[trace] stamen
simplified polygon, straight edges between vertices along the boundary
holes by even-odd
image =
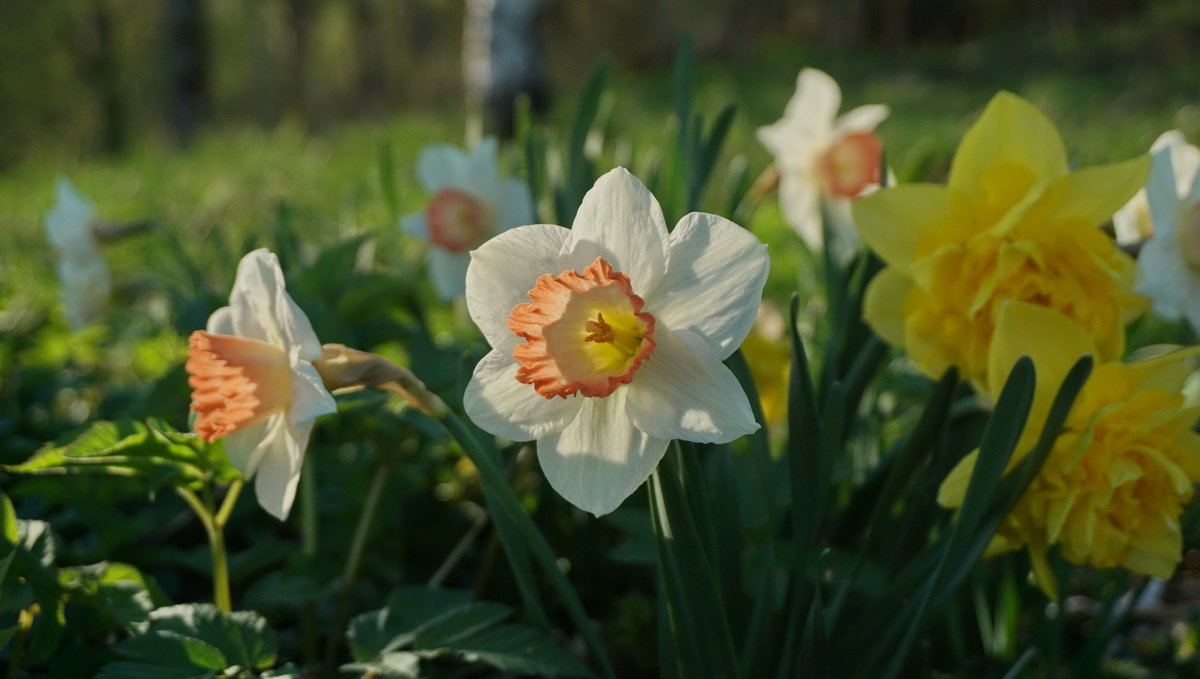
[[[612,343],[616,337],[613,328],[605,322],[601,312],[597,312],[597,317],[595,321],[588,321],[585,327],[589,333],[584,339],[589,342],[604,343]]]

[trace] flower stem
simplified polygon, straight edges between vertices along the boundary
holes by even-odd
[[[212,560],[213,602],[220,612],[228,613],[232,611],[228,565],[223,529],[235,504],[244,483],[240,478],[230,485],[219,511],[214,515],[211,508],[190,489],[177,486],[176,491],[194,511],[203,525],[210,544]]]

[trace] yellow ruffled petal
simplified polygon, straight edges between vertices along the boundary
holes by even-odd
[[[854,201],[851,206],[853,221],[864,241],[889,265],[903,270],[917,254],[921,238],[930,230],[941,225],[949,211],[948,189],[944,186],[932,184],[907,184],[879,191]]]
[[[1173,575],[1182,555],[1182,540],[1177,530],[1167,534],[1144,536],[1134,542],[1130,551],[1123,560],[1121,565],[1133,571],[1160,578],[1169,579]]]
[[[965,193],[978,194],[984,174],[994,164],[1007,161],[1026,166],[1039,178],[1045,179],[1057,177],[1066,173],[1068,168],[1066,152],[1059,134],[1051,121],[1029,102],[1009,92],[1001,92],[993,98],[978,121],[968,130],[953,159],[949,182],[949,187]]]
[[[996,321],[996,327],[989,355],[989,378],[988,391],[994,397],[998,395],[1012,367],[1021,356],[1028,355],[1033,359],[1036,372],[1036,384],[1034,413],[1045,413],[1070,369],[1083,355],[1096,354],[1095,343],[1084,328],[1066,316],[1043,306],[1009,300],[1001,303]]]
[[[899,347],[905,347],[905,303],[912,286],[912,280],[896,268],[889,266],[880,271],[870,282],[865,293],[863,304],[863,316],[870,327],[883,339],[890,344]]]
[[[1128,161],[1084,168],[1052,180],[1038,205],[1031,213],[1039,218],[1048,220],[1079,219],[1090,225],[1097,225],[1106,221],[1145,185],[1150,170],[1151,158],[1147,154]]]

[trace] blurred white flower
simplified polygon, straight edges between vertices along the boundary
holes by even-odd
[[[1188,143],[1180,130],[1169,130],[1160,135],[1151,146],[1152,155],[1165,148],[1169,154],[1175,180],[1175,191],[1178,198],[1183,198],[1189,191],[1200,167],[1200,149]],[[1146,190],[1142,189],[1112,217],[1116,238],[1119,244],[1130,244],[1139,242],[1151,236],[1155,231],[1155,225],[1151,216]]]
[[[720,362],[740,346],[755,319],[769,264],[766,247],[747,231],[722,217],[701,213],[687,214],[669,234],[659,204],[643,184],[621,167],[601,177],[583,199],[572,228],[544,224],[524,226],[495,237],[471,253],[466,295],[469,312],[493,349],[476,367],[465,395],[465,410],[481,428],[509,440],[536,440],[540,463],[551,485],[568,501],[598,516],[612,511],[652,473],[672,438],[701,442],[727,442],[758,429],[747,398],[733,374]]]
[[[774,155],[780,178],[780,202],[785,219],[814,251],[823,247],[822,206],[830,222],[827,226],[832,242],[828,246],[840,256],[850,255],[857,246],[858,238],[850,218],[849,201],[877,188],[882,178],[882,145],[874,130],[889,114],[888,106],[877,104],[860,106],[838,117],[841,100],[840,88],[829,75],[817,69],[805,68],[799,74],[795,93],[786,108],[783,118],[773,124],[758,129],[758,139]]]
[[[402,222],[405,230],[430,242],[429,273],[440,296],[445,300],[463,296],[470,251],[494,235],[516,226],[527,225],[534,221],[533,202],[528,186],[520,179],[501,175],[498,163],[498,146],[496,138],[484,138],[471,153],[449,145],[431,145],[422,149],[417,166],[419,182],[432,195],[424,210],[405,217]]]
[[[218,309],[209,318],[206,330],[194,332],[189,339],[189,357],[186,367],[193,392],[191,408],[199,414],[194,430],[205,441],[223,439],[230,462],[248,477],[256,477],[256,492],[260,505],[277,518],[285,520],[293,501],[306,447],[316,417],[337,411],[335,403],[312,364],[323,351],[308,319],[286,292],[284,278],[276,256],[264,248],[246,254],[239,264],[229,306]]]
[[[93,204],[79,193],[66,177],[60,177],[56,183],[57,203],[46,216],[44,224],[48,238],[56,251],[58,260],[57,270],[68,323],[73,330],[83,327],[103,310],[111,291],[110,274],[95,233],[96,221]]]
[[[1200,333],[1200,177],[1189,151],[1182,156],[1183,174],[1191,176],[1185,186],[1181,181],[1180,173],[1174,167],[1175,156],[1179,155],[1178,146],[1166,146],[1153,153],[1153,164],[1145,189],[1150,220],[1153,225],[1153,233],[1142,247],[1138,256],[1136,291],[1150,298],[1154,312],[1173,321],[1185,316],[1194,328]]]

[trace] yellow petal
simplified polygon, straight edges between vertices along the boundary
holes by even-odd
[[[960,507],[965,497],[968,484],[978,458],[978,451],[976,450],[964,457],[952,470],[943,481],[939,489],[937,499],[939,505],[948,508],[955,508]]]
[[[1047,219],[1079,219],[1091,225],[1097,225],[1106,221],[1146,184],[1151,162],[1150,156],[1144,155],[1128,161],[1085,168],[1053,180],[1038,205],[1031,213]]]
[[[851,208],[854,223],[864,241],[886,262],[895,267],[904,268],[916,255],[921,237],[944,221],[949,209],[948,189],[944,186],[932,184],[907,184],[879,191],[854,201]]]
[[[1047,558],[1047,547],[1042,539],[1029,541],[1029,553],[1031,561],[1031,565],[1037,584],[1050,599],[1057,601],[1059,597],[1056,578]]]
[[[1126,368],[1140,388],[1156,388],[1173,393],[1179,392],[1187,379],[1193,372],[1186,362],[1190,359],[1200,355],[1200,345],[1171,351],[1161,355],[1127,364]]]
[[[1085,329],[1067,316],[1042,306],[1011,300],[1001,302],[989,356],[988,379],[988,391],[994,397],[998,395],[1012,367],[1021,356],[1028,355],[1033,359],[1036,372],[1036,387],[1033,414],[1045,414],[1069,369],[1085,354],[1096,355],[1095,343]]]
[[[979,194],[981,179],[988,168],[998,162],[1009,161],[1026,166],[1042,179],[1057,177],[1067,172],[1067,155],[1061,139],[1052,122],[1032,104],[1010,92],[1000,92],[990,102],[981,116],[965,135],[953,159],[949,182],[949,187],[966,193]]]
[[[1121,565],[1133,571],[1166,579],[1172,577],[1182,555],[1182,542],[1178,531],[1172,533],[1149,536],[1144,536],[1137,540],[1123,560]]]
[[[865,320],[876,333],[888,343],[898,347],[905,347],[905,302],[913,283],[904,273],[893,267],[889,266],[880,271],[869,283],[863,303],[863,315]]]

